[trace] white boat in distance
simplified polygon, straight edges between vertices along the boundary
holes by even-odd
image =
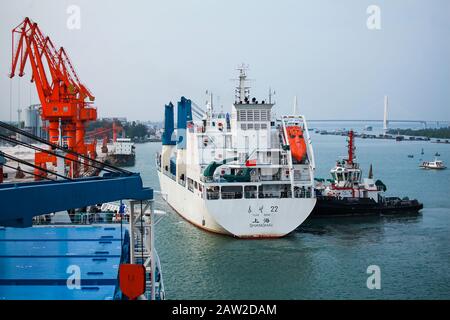
[[[420,166],[421,168],[426,169],[434,169],[439,170],[446,169],[446,167],[443,162],[443,161],[435,159],[434,161],[424,161]]]
[[[250,91],[246,81],[246,71],[244,67],[239,69],[239,83],[231,113],[214,110],[212,95],[211,94],[204,113],[188,99],[182,97],[177,106],[177,128],[174,134],[174,107],[171,103],[165,107],[165,126],[162,141],[162,151],[157,156],[158,173],[162,195],[170,206],[184,218],[196,226],[209,231],[241,238],[268,238],[285,236],[302,224],[312,211],[316,203],[314,191],[314,174],[315,166],[312,146],[304,116],[298,115],[283,116],[277,120],[272,118],[273,101],[258,101],[254,98],[250,98]],[[192,111],[202,116],[198,122],[193,120]]]

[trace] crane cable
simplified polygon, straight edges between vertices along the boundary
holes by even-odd
[[[2,134],[0,134],[0,139],[8,142],[13,144],[17,144],[34,150],[37,151],[45,153],[58,157],[62,158],[69,161],[75,162],[79,164],[83,164],[92,167],[96,169],[103,170],[108,172],[113,173],[114,171],[100,167],[95,166],[91,164],[83,163],[82,161],[74,159],[71,159],[65,156],[39,147],[7,136]]]
[[[10,123],[12,123],[12,79],[10,79],[10,98],[9,96],[10,100]]]
[[[56,181],[56,179],[53,179],[43,175],[39,175],[29,171],[22,169],[20,169],[23,172],[33,176],[45,179],[52,181]],[[19,169],[12,166],[5,164],[3,164],[3,166],[14,170],[16,171],[20,170]]]
[[[69,149],[66,149],[56,144],[54,144],[42,138],[36,136],[23,130],[17,128],[11,125],[9,125],[0,121],[0,126],[13,132],[18,133],[24,136],[42,143],[47,145],[53,148],[54,149],[58,149],[71,154],[76,155],[86,160],[88,160],[98,164],[101,164],[111,168],[117,171],[120,171],[124,173],[131,173],[128,171],[120,168],[95,160]]]
[[[19,77],[18,80],[18,93],[17,110],[17,119],[18,127],[20,127],[20,121],[19,117],[20,113],[21,95],[21,77]]]
[[[144,231],[143,218],[144,212],[143,214],[142,199],[140,202],[141,217],[140,215],[141,233],[141,253],[142,265],[146,264],[145,263],[144,258],[144,241],[143,243],[144,235]]]
[[[47,169],[35,165],[31,163],[21,159],[15,157],[10,155],[3,152],[0,152],[0,155],[8,159],[25,165],[25,166],[29,166],[39,170],[42,171],[46,172],[48,174],[55,175],[58,177],[69,180],[74,180],[70,178]]]
[[[17,128],[4,122],[0,121],[0,127],[2,127],[13,132],[18,133],[24,136],[52,147],[54,149],[58,149],[63,151],[77,156],[94,163],[104,165],[104,166],[125,174],[132,174],[132,172],[97,160],[88,157],[84,155],[70,149],[66,149],[56,144],[50,142],[42,138],[36,136],[23,130]]]

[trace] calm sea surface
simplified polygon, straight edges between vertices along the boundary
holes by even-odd
[[[376,178],[381,180],[388,186],[387,195],[416,198],[423,202],[425,207],[421,214],[393,217],[346,218],[307,220],[299,229],[283,239],[269,240],[239,240],[202,231],[191,225],[176,214],[157,196],[157,208],[163,209],[169,213],[158,225],[156,236],[157,247],[161,260],[168,299],[397,299],[412,299],[416,298],[435,299],[450,299],[450,169],[441,171],[427,171],[417,168],[420,160],[433,160],[437,151],[445,163],[450,166],[450,145],[438,144],[427,142],[403,142],[356,139],[357,156],[366,176],[371,163]],[[316,176],[327,178],[335,160],[346,154],[346,138],[339,136],[325,136],[312,133],[316,159]],[[160,143],[137,144],[137,158],[135,170],[141,172],[145,184],[159,190],[154,159],[155,152],[160,151]],[[369,290],[366,285],[368,275],[366,271],[369,265],[378,265],[381,270],[381,290]],[[353,128],[359,131],[364,124],[331,124],[309,123],[312,128]],[[415,154],[414,159],[408,158],[407,154]],[[423,147],[425,155],[420,154]]]

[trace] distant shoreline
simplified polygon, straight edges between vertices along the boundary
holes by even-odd
[[[445,127],[447,128],[441,128],[419,129],[392,129],[388,130],[389,135],[390,134],[396,134],[410,136],[419,136],[431,138],[442,139],[450,139],[450,127]]]

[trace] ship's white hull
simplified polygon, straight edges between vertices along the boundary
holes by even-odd
[[[158,172],[161,190],[164,197],[171,207],[186,220],[203,229],[214,232],[242,238],[253,238],[257,237],[268,238],[282,237],[290,233],[303,223],[312,211],[316,202],[316,198],[281,198],[259,199],[205,200],[162,173]]]

